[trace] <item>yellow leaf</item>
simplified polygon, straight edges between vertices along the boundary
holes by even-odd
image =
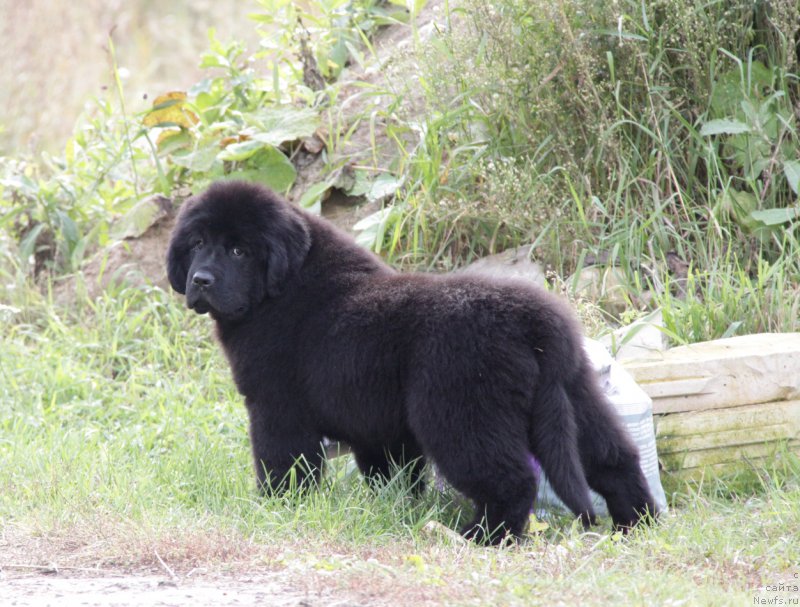
[[[143,124],[148,127],[176,126],[187,129],[199,121],[198,116],[188,108],[187,97],[186,92],[176,91],[161,95],[154,100],[153,107],[145,116],[143,120]]]
[[[244,142],[250,139],[249,135],[243,133],[235,136],[227,136],[222,139],[219,144],[221,148],[224,148],[231,144]]]
[[[549,528],[549,524],[547,522],[538,520],[536,516],[532,512],[529,517],[529,534],[538,534],[543,532]]]

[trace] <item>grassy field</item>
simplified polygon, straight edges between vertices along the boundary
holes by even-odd
[[[564,517],[554,516],[540,532],[521,545],[492,550],[463,544],[442,531],[470,514],[457,496],[432,490],[416,501],[399,485],[372,494],[341,458],[331,467],[324,487],[308,496],[269,500],[257,496],[252,478],[245,413],[211,333],[211,323],[184,310],[182,302],[158,289],[124,289],[65,310],[30,292],[24,307],[1,307],[0,372],[0,568],[7,574],[31,566],[137,572],[170,569],[179,578],[197,570],[222,576],[277,571],[290,582],[369,604],[556,604],[751,605],[754,597],[799,596],[765,591],[763,586],[790,583],[800,572],[800,545],[793,530],[800,528],[800,492],[797,463],[759,474],[735,492],[719,481],[699,489],[672,487],[672,509],[660,524],[622,539],[612,534],[608,522],[585,534]]]

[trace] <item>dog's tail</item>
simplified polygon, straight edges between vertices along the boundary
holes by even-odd
[[[575,419],[574,408],[563,385],[555,381],[538,386],[529,435],[530,450],[539,462],[553,489],[566,506],[587,526],[595,523],[595,513],[592,506],[589,487],[583,468],[578,443],[578,426]]]

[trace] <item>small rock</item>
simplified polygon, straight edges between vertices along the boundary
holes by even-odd
[[[598,266],[589,266],[583,268],[577,273],[568,278],[566,282],[567,288],[575,295],[597,304],[611,314],[618,316],[628,308],[631,297],[623,272],[617,268],[605,268]]]
[[[640,359],[652,358],[666,349],[665,333],[661,330],[664,326],[662,310],[657,310],[631,324],[620,328],[604,336],[600,340],[612,353],[617,360]]]
[[[504,278],[519,279],[531,282],[539,286],[545,286],[546,282],[544,269],[538,262],[531,260],[531,245],[524,245],[479,259],[461,270],[461,273],[482,275],[494,278]]]
[[[464,545],[468,542],[466,539],[456,532],[437,521],[430,520],[426,523],[421,530],[422,535],[437,541],[443,541],[452,545]]]

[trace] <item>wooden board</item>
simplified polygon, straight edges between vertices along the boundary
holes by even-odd
[[[685,468],[663,473],[662,480],[665,484],[665,488],[676,486],[674,482],[683,483],[688,481],[696,484],[706,482],[712,482],[716,478],[725,478],[727,482],[733,477],[744,472],[762,471],[775,462],[776,453],[774,451],[764,457],[748,457],[735,462],[728,462],[692,468]]]
[[[725,464],[735,464],[768,457],[784,446],[800,454],[800,399],[794,400],[711,410],[679,413],[657,416],[655,422],[659,460],[666,471],[671,472],[690,469],[717,468]]]
[[[664,351],[656,358],[623,361],[623,365],[652,400],[654,414],[658,414],[724,408],[783,400],[800,399],[800,333],[756,334],[683,346]]]

